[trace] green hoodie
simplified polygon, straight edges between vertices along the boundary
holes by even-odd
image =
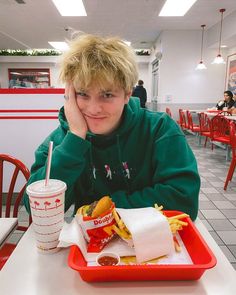
[[[85,140],[75,135],[69,131],[63,107],[60,111],[59,116],[60,126],[49,135],[44,142],[40,145],[35,154],[35,162],[31,169],[31,176],[27,184],[45,178],[46,165],[49,141],[53,141],[54,145],[51,166],[51,178],[63,180],[67,185],[65,200],[65,210],[75,203],[75,210],[85,204],[89,204],[105,195],[109,195],[115,203],[116,207],[127,208],[151,207],[156,203],[163,206],[165,210],[180,210],[189,214],[194,221],[198,211],[198,197],[200,185],[200,181],[195,158],[179,126],[166,113],[152,112],[145,109],[141,109],[138,100],[131,98],[128,105],[124,108],[122,123],[111,135],[96,135],[88,132]],[[29,202],[28,197],[25,193],[24,202],[29,213]]]

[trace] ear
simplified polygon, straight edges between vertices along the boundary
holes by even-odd
[[[132,93],[131,91],[125,94],[125,104],[128,104],[130,97]]]

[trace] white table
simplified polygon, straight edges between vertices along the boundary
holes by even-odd
[[[5,295],[50,295],[55,294],[59,295],[98,294],[104,295],[145,294],[177,294],[181,295],[186,294],[197,294],[201,295],[210,294],[219,295],[217,294],[234,295],[236,291],[236,272],[200,220],[196,220],[196,225],[203,236],[214,253],[218,261],[217,265],[204,273],[200,280],[196,281],[157,281],[135,282],[117,282],[87,283],[82,281],[78,273],[68,267],[67,260],[69,249],[64,249],[57,253],[53,254],[39,254],[35,248],[32,227],[28,230],[20,241],[17,247],[0,273],[0,294]]]
[[[8,237],[14,230],[16,227],[18,223],[18,219],[16,218],[0,218],[0,247]]]
[[[191,113],[197,113],[206,112],[206,109],[202,110],[198,109],[189,109],[188,111]],[[188,110],[183,110],[186,111]]]

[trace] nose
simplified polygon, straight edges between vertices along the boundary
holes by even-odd
[[[95,115],[101,113],[102,109],[102,103],[98,100],[100,99],[95,98],[91,98],[88,103],[87,107],[87,111],[92,115]]]

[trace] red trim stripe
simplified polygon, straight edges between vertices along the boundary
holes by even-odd
[[[44,224],[38,224],[34,222],[34,226],[37,226],[42,227],[46,226],[46,227],[55,225],[62,222],[63,220],[64,222],[64,218],[55,223],[48,224],[42,225]]]
[[[46,218],[44,217],[49,218],[50,218],[60,215],[62,213],[64,213],[64,210],[57,213],[57,214],[46,216],[40,216],[33,214],[32,215],[33,217],[40,218]]]
[[[59,110],[51,109],[53,110],[48,109],[42,110],[44,109],[2,109],[1,111],[0,109],[0,113],[10,113],[23,113],[19,115],[2,115],[1,114],[0,119],[5,119],[9,120],[16,119],[58,119],[58,116]],[[50,116],[46,115],[47,114],[41,116],[37,115],[25,115],[25,113],[57,113],[57,116],[51,115]]]
[[[59,242],[58,239],[50,241],[41,241],[37,239],[37,242],[42,243],[46,243]],[[53,247],[56,248],[58,247]]]
[[[65,89],[63,88],[49,88],[45,89],[39,88],[41,89],[31,88],[27,88],[23,89],[21,88],[17,89],[17,88],[10,89],[6,88],[2,88],[1,90],[0,88],[0,94],[63,94],[65,93]]]
[[[58,119],[58,117],[56,116],[4,116],[0,117],[0,119]]]
[[[63,193],[58,193],[56,194],[51,196],[45,197],[43,197],[39,196],[41,197],[37,196],[32,196],[29,198],[38,198],[36,199],[40,198],[40,200],[43,199],[45,199],[57,197],[57,196],[62,194]]]
[[[51,109],[2,109],[1,108],[0,113],[24,113],[35,112],[35,113],[39,112],[39,113],[41,112],[46,113],[55,112],[59,112],[59,110],[55,109],[49,110]]]
[[[43,208],[36,208],[32,206],[31,205],[31,209],[38,211],[46,211],[59,208],[59,207],[64,206],[64,203],[57,206],[48,208],[47,209]]]
[[[62,230],[60,228],[58,231],[49,233],[41,233],[34,230],[35,233],[39,235],[46,236],[47,236],[51,235],[56,234]]]

